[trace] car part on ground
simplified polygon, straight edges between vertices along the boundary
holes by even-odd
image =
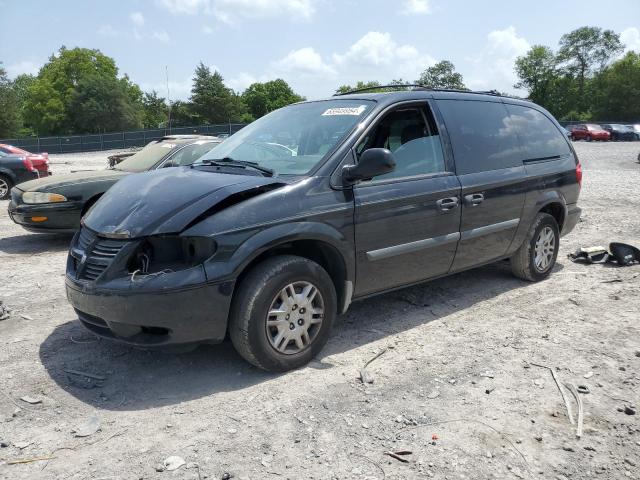
[[[113,168],[127,158],[137,153],[141,149],[133,149],[133,150],[116,154],[111,155],[107,157],[107,164],[109,168]]]
[[[221,342],[228,334],[242,357],[265,370],[281,371],[301,366],[317,354],[326,342],[333,319],[355,300],[509,258],[515,275],[530,281],[544,280],[554,269],[561,236],[571,232],[580,218],[579,195],[583,171],[571,144],[548,112],[531,103],[492,94],[427,90],[349,95],[322,101],[298,103],[275,111],[246,126],[189,168],[151,171],[121,179],[91,209],[71,244],[66,277],[67,295],[81,322],[96,334],[136,346],[170,348]],[[504,124],[515,125],[505,132]]]
[[[574,262],[591,264],[598,263],[605,263],[614,264],[620,266],[627,266],[640,263],[640,249],[628,244],[617,242],[611,242],[608,250],[602,246],[588,247],[581,247],[572,253],[568,254],[568,258]]]
[[[50,232],[74,232],[79,228],[81,218],[109,188],[122,178],[132,173],[168,167],[189,165],[218,144],[220,140],[214,137],[190,135],[166,136],[151,142],[144,148],[124,159],[113,168],[99,171],[83,171],[38,180],[18,185],[12,191],[12,200],[8,208],[12,220],[30,231],[43,233]]]

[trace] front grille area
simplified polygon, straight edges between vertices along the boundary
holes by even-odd
[[[113,261],[116,256],[124,246],[126,242],[125,240],[118,240],[101,238],[92,232],[83,227],[78,237],[77,248],[87,256],[84,262],[76,260],[76,267],[79,271],[78,278],[92,281],[97,279],[109,266]]]

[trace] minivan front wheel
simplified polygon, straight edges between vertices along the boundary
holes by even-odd
[[[510,260],[513,274],[522,279],[534,282],[542,280],[548,277],[554,266],[557,258],[560,238],[558,225],[554,217],[546,213],[538,213],[535,218],[523,243]]]
[[[285,371],[297,368],[309,362],[327,342],[337,309],[337,299],[334,285],[326,271],[318,264],[305,258],[291,255],[283,255],[270,258],[257,265],[242,280],[234,296],[229,325],[229,333],[234,346],[240,355],[255,366],[270,371]]]

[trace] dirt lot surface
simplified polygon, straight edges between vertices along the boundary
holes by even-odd
[[[587,266],[570,263],[565,255],[579,246],[607,245],[611,240],[640,244],[640,166],[637,162],[640,143],[575,144],[584,167],[583,220],[563,241],[556,269],[548,281],[532,285],[513,278],[504,262],[357,303],[340,319],[322,356],[304,369],[281,375],[263,373],[243,362],[228,342],[179,355],[144,352],[97,339],[81,327],[64,296],[64,268],[69,238],[30,234],[13,224],[6,213],[6,202],[0,202],[0,299],[13,311],[0,327],[0,479],[223,479],[275,479],[538,478],[543,479],[640,478],[640,414],[631,415],[640,404],[640,267]],[[584,435],[578,440],[551,372],[532,363],[553,367],[559,381],[586,386],[591,393],[579,394],[584,408]],[[106,153],[87,155],[52,156],[54,172],[103,167]],[[372,356],[386,349],[367,369],[375,383],[365,386],[358,379],[360,369]],[[163,470],[163,462],[176,455],[186,463],[175,471]],[[383,452],[403,450],[413,452],[396,460]],[[577,402],[566,392],[575,418]],[[50,459],[17,464],[40,457]]]

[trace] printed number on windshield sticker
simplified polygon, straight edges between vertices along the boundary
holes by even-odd
[[[359,116],[366,109],[366,105],[362,105],[358,107],[347,107],[331,108],[326,110],[321,116],[331,116],[348,115]]]

